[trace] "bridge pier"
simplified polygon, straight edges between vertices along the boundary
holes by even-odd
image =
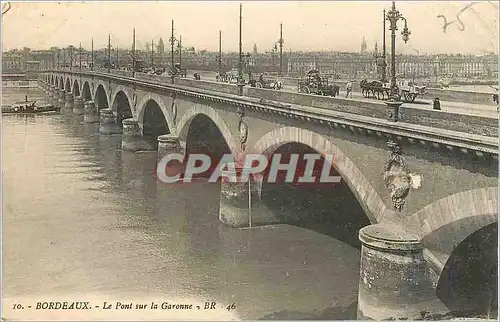
[[[371,319],[375,320],[400,319],[413,319],[421,317],[421,312],[426,311],[430,313],[443,313],[449,311],[435,294],[430,269],[423,257],[423,246],[416,238],[404,232],[400,232],[394,229],[394,225],[388,226],[378,224],[365,227],[359,231],[359,238],[362,244],[358,301],[358,320]]]
[[[86,101],[84,107],[84,122],[87,123],[99,123],[100,119],[100,117],[97,109],[95,105],[94,101]]]
[[[72,93],[71,92],[67,92],[65,95],[65,101],[64,108],[67,109],[72,110],[74,105],[74,98]]]
[[[46,103],[50,103],[50,99],[49,97],[51,93],[50,90],[50,86],[47,84],[45,84],[44,89],[44,99]]]
[[[129,118],[122,121],[123,128],[122,129],[122,150],[133,151],[150,151],[155,149],[143,139],[142,133],[137,120]]]
[[[73,113],[77,115],[80,115],[84,114],[84,105],[83,100],[81,96],[77,96],[74,100]]]
[[[102,134],[120,134],[121,130],[118,126],[116,122],[116,117],[113,113],[113,111],[109,108],[104,109],[100,110],[100,117],[99,121],[100,125],[99,128],[99,132]]]
[[[55,105],[54,102],[55,87],[52,85],[50,85],[48,90],[47,97],[47,103]]]
[[[58,101],[58,105],[56,105],[62,109],[63,107],[64,109],[65,101],[65,90],[63,89],[59,89]]]
[[[169,134],[165,134],[157,137],[158,144],[157,159],[158,161],[169,154],[178,153],[185,155],[185,150],[181,143],[179,138],[175,135]]]

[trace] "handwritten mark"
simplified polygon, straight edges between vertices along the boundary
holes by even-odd
[[[11,2],[7,2],[3,4],[2,9],[2,16],[8,12],[11,8],[12,7],[10,3]]]
[[[437,18],[443,18],[444,22],[443,28],[443,32],[446,33],[448,26],[454,23],[458,22],[457,28],[461,31],[465,31],[465,26],[461,19],[460,20],[460,15],[464,12],[469,9],[474,5],[478,3],[479,2],[472,2],[460,10],[456,15],[456,20],[454,20],[450,22],[448,22],[446,17],[443,15],[438,15]]]

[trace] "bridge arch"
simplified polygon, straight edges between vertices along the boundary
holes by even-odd
[[[133,116],[130,101],[127,94],[122,90],[120,90],[115,93],[113,100],[112,107],[112,111],[116,111],[117,115],[117,123],[121,128],[122,126],[122,121],[125,119],[132,118]]]
[[[89,101],[93,100],[92,95],[90,88],[89,82],[87,81],[85,81],[82,87],[82,95],[81,95],[84,102]]]
[[[150,101],[154,101],[160,108],[167,123],[167,125],[170,130],[173,129],[172,125],[173,125],[171,113],[167,108],[161,96],[156,94],[150,93],[146,93],[141,99],[138,105],[137,103],[138,108],[137,121],[142,128],[144,122],[144,118],[145,108]],[[132,103],[132,100],[128,101]]]
[[[158,143],[157,140],[158,136],[168,134],[170,133],[170,128],[164,111],[160,105],[156,100],[152,99],[148,99],[141,108],[140,121],[142,128],[143,138],[147,141],[151,143],[156,148]]]
[[[417,212],[408,219],[408,224],[414,227],[418,237],[429,250],[438,252],[438,262],[434,263],[437,269],[441,272],[450,255],[465,239],[476,231],[486,226],[498,221],[498,188],[494,187],[488,187],[461,192],[441,199],[425,207]]]
[[[72,92],[75,97],[80,96],[80,87],[77,79],[76,79],[73,81]]]
[[[267,133],[256,142],[249,153],[255,153],[264,155],[268,158],[281,146],[290,143],[298,143],[309,147],[323,155],[327,154],[335,156],[333,166],[347,184],[372,224],[380,222],[389,211],[383,201],[369,181],[349,157],[338,147],[331,141],[320,134],[307,130],[295,127],[283,127]]]
[[[185,112],[180,119],[177,124],[177,132],[179,137],[182,142],[187,142],[188,135],[190,127],[195,118],[200,115],[204,115],[208,117],[217,127],[221,133],[224,139],[227,144],[232,155],[236,155],[240,153],[241,149],[240,145],[239,145],[229,127],[225,121],[215,109],[202,105],[195,105]]]
[[[101,84],[99,84],[96,89],[96,91],[94,95],[96,105],[99,111],[103,109],[109,108],[108,97],[103,85]]]
[[[461,192],[441,199],[425,207],[410,217],[407,224],[413,226],[418,236],[428,251],[427,259],[438,276],[436,294],[450,310],[465,313],[485,314],[491,304],[497,304],[497,268],[498,256],[497,252],[498,244],[498,187],[488,187]]]

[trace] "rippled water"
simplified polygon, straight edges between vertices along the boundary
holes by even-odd
[[[82,124],[83,117],[65,113],[53,116],[2,116],[3,193],[3,293],[5,318],[116,319],[283,319],[356,319],[356,312],[360,254],[357,248],[321,233],[289,225],[277,225],[241,230],[225,227],[218,219],[219,186],[204,184],[168,188],[157,185],[154,175],[157,154],[121,152],[121,136],[99,136],[97,125]],[[80,312],[60,311],[38,311],[26,307],[40,300],[90,301],[92,305],[102,305],[103,301],[129,303],[201,303],[216,300],[218,308],[211,310],[176,311],[158,310],[104,310],[97,308]],[[24,98],[25,90],[3,89],[3,104]],[[30,89],[29,97],[43,97],[43,93]],[[13,310],[14,303],[23,304],[24,310]],[[236,308],[228,312],[224,308],[233,303]]]

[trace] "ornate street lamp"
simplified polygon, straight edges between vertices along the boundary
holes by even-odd
[[[280,53],[280,61],[279,76],[281,76],[283,75],[282,70],[283,72],[283,46],[284,42],[282,34],[282,22],[280,25],[280,38],[277,42],[278,45],[279,43]]]
[[[219,76],[222,72],[222,35],[220,29],[219,31],[219,45],[218,62],[218,70]]]
[[[171,35],[169,41],[171,45],[171,83],[174,84],[174,80],[176,75],[176,72],[174,64],[174,47],[176,43],[179,47],[180,45],[180,44],[179,40],[175,38],[174,33],[174,20],[172,20]]]
[[[396,8],[395,5],[395,1],[392,1],[392,6],[391,10],[387,14],[386,19],[390,22],[391,38],[391,74],[390,95],[390,99],[387,103],[389,110],[389,114],[388,116],[389,120],[396,122],[398,121],[399,108],[401,105],[398,89],[396,82],[395,51],[395,32],[397,29],[397,24],[399,20],[404,20],[404,28],[402,32],[403,40],[405,43],[409,40],[409,36],[411,33],[408,28],[406,18],[404,18]]]
[[[398,91],[396,83],[395,52],[395,32],[398,28],[397,29],[397,24],[399,20],[404,20],[404,28],[401,34],[404,42],[406,43],[409,39],[410,32],[407,26],[407,20],[400,13],[395,6],[395,1],[392,1],[392,6],[391,10],[387,14],[386,19],[390,22],[391,38],[391,85],[390,98],[394,101],[398,100]]]
[[[240,2],[239,15],[239,51],[238,72],[238,78],[237,82],[238,90],[239,95],[243,95],[243,87],[245,84],[243,76],[243,63],[242,58],[243,60],[242,47],[242,5]]]

